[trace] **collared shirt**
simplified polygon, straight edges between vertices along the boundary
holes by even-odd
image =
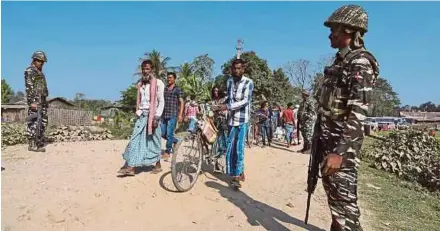
[[[251,107],[253,88],[254,90],[254,83],[250,78],[243,76],[240,81],[234,83],[234,78],[230,77],[227,81],[227,99],[226,101],[229,114],[228,118],[228,122],[229,126],[239,126],[245,123],[249,122]]]
[[[196,118],[197,114],[199,113],[199,109],[197,104],[193,103],[193,104],[190,103],[185,109],[185,114],[187,118]]]
[[[156,96],[157,100],[155,117],[160,117],[162,114],[164,110],[164,85],[162,81],[158,79],[157,80],[157,91]],[[139,109],[142,110],[149,110],[150,106],[150,83],[145,84],[147,85],[143,85],[139,88],[141,100],[140,101]]]
[[[163,114],[163,118],[168,119],[177,116],[179,112],[179,100],[182,96],[182,91],[176,86],[175,86],[171,89],[167,88],[166,86],[164,92],[165,106]]]

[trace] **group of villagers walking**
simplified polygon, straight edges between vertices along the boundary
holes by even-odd
[[[142,76],[137,85],[137,95],[136,112],[137,118],[132,135],[123,155],[125,162],[124,166],[118,172],[119,174],[135,176],[137,167],[155,165],[151,173],[155,174],[162,171],[160,159],[167,159],[172,155],[173,149],[180,141],[174,134],[177,124],[183,122],[184,110],[186,115],[185,121],[189,123],[188,131],[195,132],[196,117],[199,112],[194,96],[185,109],[181,90],[175,85],[176,73],[169,72],[167,79],[169,85],[165,86],[163,82],[155,77],[151,60],[146,60],[141,64]],[[217,87],[212,88],[212,109],[214,113],[214,124],[219,131],[218,138],[219,148],[218,152],[226,154],[226,174],[232,176],[231,184],[237,187],[241,187],[241,182],[245,180],[244,169],[244,160],[245,138],[247,133],[250,114],[250,107],[252,99],[253,81],[244,75],[244,60],[237,59],[232,62],[231,70],[232,74],[227,81],[226,95],[223,96]],[[161,137],[167,140],[165,153],[161,155]]]

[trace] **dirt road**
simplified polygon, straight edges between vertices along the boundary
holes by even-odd
[[[163,173],[156,175],[144,171],[134,177],[118,178],[116,173],[123,163],[121,154],[128,141],[101,141],[95,142],[61,143],[48,145],[46,153],[30,153],[25,146],[8,147],[2,151],[2,166],[6,168],[2,173],[2,230],[17,231],[120,231],[149,230],[147,231],[196,230],[204,231],[213,230],[324,230],[330,226],[330,218],[323,189],[320,183],[312,201],[309,225],[303,223],[307,195],[305,191],[308,156],[294,152],[300,147],[288,150],[278,144],[268,148],[255,147],[246,151],[246,180],[240,193],[233,191],[217,176],[206,173],[201,176],[193,189],[186,193],[176,193],[171,178],[169,163],[165,162]]]

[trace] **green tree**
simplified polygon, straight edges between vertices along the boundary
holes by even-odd
[[[210,98],[210,89],[212,88],[213,82],[209,82],[205,83],[201,82],[194,74],[189,74],[191,75],[180,76],[178,80],[177,84],[182,91],[184,92],[184,96],[185,98],[188,96],[194,95],[196,96],[196,100],[200,101],[209,100]]]
[[[137,69],[138,71],[134,74],[136,75],[140,75],[141,73],[141,68],[140,64],[145,60],[149,59],[153,62],[153,67],[156,77],[164,81],[166,79],[166,75],[168,71],[175,71],[179,68],[175,67],[170,67],[168,64],[171,59],[170,57],[166,57],[162,56],[160,52],[154,49],[150,52],[144,53],[144,57],[139,59],[139,64]]]
[[[197,56],[193,61],[191,65],[192,67],[192,71],[196,77],[198,79],[204,83],[214,80],[212,78],[214,60],[207,55],[209,54],[205,54],[203,55]]]
[[[179,79],[182,78],[187,78],[192,75],[193,75],[193,72],[192,65],[189,63],[186,62],[182,64],[179,69]]]
[[[82,109],[84,106],[84,100],[85,94],[81,93],[76,93],[73,102],[76,106]]]
[[[212,77],[213,67],[214,61],[206,54],[196,57],[192,63],[184,63],[180,66],[179,77],[177,83],[184,93],[184,97],[192,95],[196,95],[196,100],[200,101],[209,100],[210,98],[210,91],[214,84]]]
[[[11,87],[10,86],[6,81],[7,80],[3,79],[1,81],[1,104],[8,103],[11,98],[14,94]]]
[[[400,106],[400,100],[397,93],[393,91],[392,87],[386,79],[381,77],[377,79],[377,81],[372,93],[372,99],[371,116],[390,116],[397,115],[396,108]]]
[[[135,107],[136,105],[137,95],[137,91],[136,84],[131,84],[126,90],[122,91],[121,92],[121,100],[118,102],[120,102],[122,106],[129,107]]]
[[[429,101],[424,103],[419,106],[420,110],[428,112],[435,112],[437,111],[437,107],[436,104],[431,101]]]
[[[219,88],[220,91],[225,92],[227,87],[226,82],[227,84],[227,80],[229,77],[229,75],[222,74],[217,76],[216,76],[214,80],[214,85]]]
[[[298,103],[300,99],[299,100],[299,95],[300,95],[297,89],[293,87],[288,78],[285,74],[283,70],[280,68],[278,69],[273,71],[273,80],[274,84],[273,86],[274,88],[273,93],[271,96],[271,101],[274,103],[281,103],[281,105],[286,106],[286,104],[290,102],[294,103]]]

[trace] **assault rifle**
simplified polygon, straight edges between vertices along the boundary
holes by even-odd
[[[321,119],[319,115],[314,127],[314,132],[312,140],[311,152],[310,156],[308,169],[307,188],[308,196],[307,200],[307,204],[305,220],[305,224],[307,224],[308,220],[310,205],[311,196],[314,192],[316,188],[318,180],[321,177],[319,173],[320,169],[320,165],[323,159],[324,150],[322,142],[320,138],[322,132],[319,125]]]
[[[27,121],[30,122],[32,122],[36,120],[37,124],[36,129],[36,137],[42,137],[43,128],[41,127],[43,126],[42,121],[42,113],[41,104],[37,104],[37,113],[33,113],[27,117]]]

